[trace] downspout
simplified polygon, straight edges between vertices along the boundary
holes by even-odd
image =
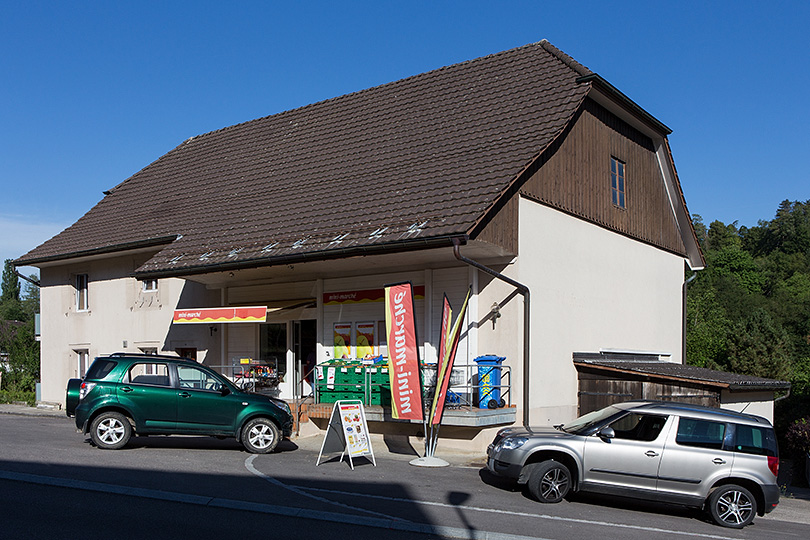
[[[477,262],[463,256],[460,252],[460,240],[454,238],[453,243],[454,254],[457,259],[515,287],[524,298],[523,365],[523,426],[529,429],[529,407],[530,401],[529,397],[530,385],[530,328],[530,292],[528,287],[500,273]]]

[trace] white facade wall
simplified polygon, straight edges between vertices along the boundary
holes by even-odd
[[[596,352],[607,349],[667,353],[671,361],[682,362],[682,289],[684,266],[683,258],[610,231],[542,205],[521,198],[519,210],[519,258],[504,270],[504,274],[529,287],[531,292],[531,317],[530,424],[548,425],[571,420],[577,416],[577,373],[572,361],[573,352]],[[506,355],[513,371],[513,403],[522,406],[522,371],[523,300],[519,295],[506,302],[493,330],[491,322],[481,323],[479,345],[482,353]],[[515,288],[496,280],[482,287],[478,317],[483,320],[493,302],[504,302]]]
[[[41,400],[47,402],[64,403],[67,379],[79,377],[78,351],[87,351],[90,360],[97,356],[120,352],[140,352],[144,349],[157,349],[158,353],[173,351],[180,347],[197,348],[199,361],[206,359],[214,337],[210,336],[208,326],[171,326],[173,311],[181,299],[186,304],[206,302],[209,294],[202,286],[179,279],[159,280],[157,291],[144,293],[142,283],[129,276],[137,265],[133,257],[119,257],[55,267],[42,267],[41,272]],[[89,279],[88,290],[89,309],[83,311],[77,310],[75,282],[77,274],[87,274]]]
[[[774,420],[774,395],[771,391],[735,393],[724,389],[721,393],[721,408],[743,413],[760,416],[765,418],[773,424]]]

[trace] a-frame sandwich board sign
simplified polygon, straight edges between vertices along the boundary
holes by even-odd
[[[318,466],[324,453],[334,453],[340,450],[342,460],[344,455],[348,455],[350,466],[354,470],[353,457],[367,457],[376,467],[376,463],[367,426],[363,404],[362,400],[339,400],[334,404],[327,429],[316,464]]]

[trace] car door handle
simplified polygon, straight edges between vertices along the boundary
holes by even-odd
[[[129,393],[133,391],[133,389],[132,388],[128,386],[125,386],[121,388],[121,390],[122,392]]]
[[[712,462],[717,465],[722,465],[726,463],[726,460],[724,460],[720,458],[714,458]]]
[[[645,455],[649,457],[656,457],[660,454],[654,451],[650,450],[646,452]]]
[[[191,397],[191,394],[187,392],[183,391],[178,394],[180,396],[178,397],[186,398]]]

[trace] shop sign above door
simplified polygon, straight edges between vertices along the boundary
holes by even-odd
[[[184,309],[174,310],[173,323],[201,323],[205,324],[216,323],[235,323],[244,322],[253,323],[266,321],[267,309],[264,305],[255,307],[202,308]]]
[[[358,303],[381,302],[385,302],[385,289],[382,288],[378,289],[371,289],[350,291],[332,292],[323,293],[323,305],[353,304]],[[414,286],[413,291],[414,299],[423,301],[425,293],[425,286]]]

